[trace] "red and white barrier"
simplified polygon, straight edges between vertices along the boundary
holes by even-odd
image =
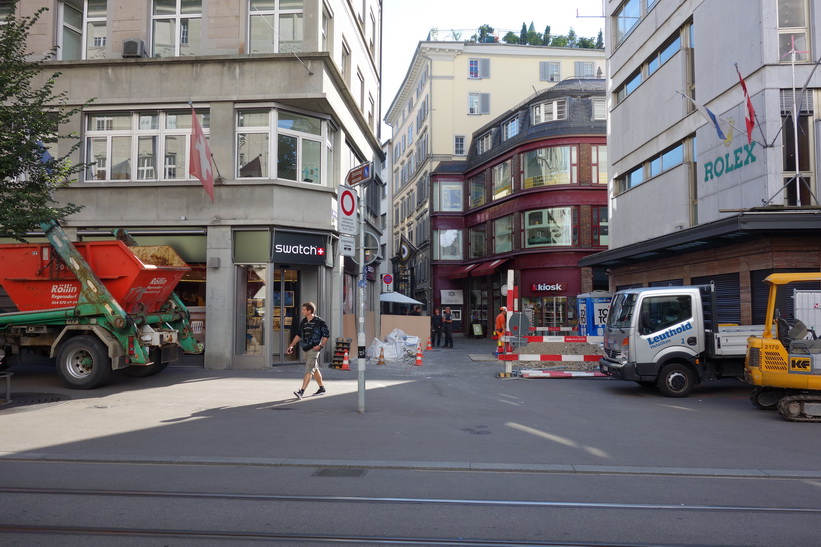
[[[550,355],[528,354],[517,354],[509,354],[499,355],[499,360],[508,361],[552,361],[575,362],[597,362],[604,356],[600,355]]]
[[[520,372],[523,378],[562,378],[585,377],[607,377],[604,373],[593,371],[549,371],[529,370],[525,370]]]
[[[530,343],[550,343],[554,342],[563,343],[588,343],[595,344],[603,342],[603,336],[524,336],[525,340]]]

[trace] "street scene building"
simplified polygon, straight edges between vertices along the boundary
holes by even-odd
[[[607,162],[605,80],[601,79],[569,78],[514,107],[473,133],[468,143],[467,161],[441,162],[431,175],[433,192],[431,219],[433,305],[451,307],[460,326],[471,335],[481,336],[493,331],[493,321],[500,306],[508,302],[501,288],[507,284],[507,272],[512,269],[522,308],[533,327],[561,327],[578,326],[576,295],[607,287],[606,278],[593,279],[591,269],[581,270],[577,262],[586,255],[606,249],[608,240],[607,193]]]
[[[337,192],[352,167],[374,161],[378,173],[383,156],[379,139],[382,1],[370,0],[353,3],[341,0],[47,0],[19,2],[18,16],[31,16],[41,7],[48,8],[31,31],[29,51],[41,56],[57,47],[56,60],[46,62],[46,71],[60,71],[56,92],[66,91],[69,107],[90,102],[63,132],[79,134],[82,146],[71,160],[88,164],[79,181],[56,195],[60,201],[85,205],[63,225],[67,233],[78,240],[110,239],[112,228],[127,228],[140,244],[170,244],[192,268],[177,290],[191,312],[196,336],[205,346],[205,368],[263,368],[296,358],[285,354],[304,301],[313,301],[335,335],[342,336],[343,315],[354,313],[358,268],[338,258]],[[212,151],[213,200],[191,173],[192,107]],[[367,228],[379,234],[380,188],[375,183],[359,190]],[[374,275],[365,287],[369,303],[379,297]],[[73,142],[60,141],[51,154],[66,154]]]
[[[393,166],[390,182],[393,206],[392,241],[388,241],[387,256],[392,260],[395,289],[423,303],[428,313],[437,305],[441,304],[433,269],[437,246],[430,229],[436,198],[431,191],[431,175],[443,161],[467,164],[473,145],[471,139],[475,132],[517,105],[568,78],[602,78],[605,70],[604,51],[595,49],[569,48],[493,43],[424,41],[419,43],[401,87],[386,112],[385,121],[392,128],[391,159]]]
[[[821,218],[818,214],[818,105],[821,74],[816,69],[821,15],[810,0],[731,0],[727,2],[639,0],[607,2],[607,51],[609,74],[610,250],[581,260],[581,266],[607,271],[611,290],[635,286],[715,283],[722,303],[718,318],[725,323],[761,324],[768,292],[761,280],[775,271],[818,271],[821,266]]]

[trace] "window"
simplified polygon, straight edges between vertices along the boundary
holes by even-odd
[[[778,30],[779,54],[781,61],[788,63],[792,61],[791,51],[795,50],[795,61],[810,61],[808,37],[808,0],[778,0],[777,4],[778,12]]]
[[[350,48],[347,44],[343,38],[342,45],[340,71],[342,75],[345,82],[349,82],[349,78],[350,56],[351,52]]]
[[[189,179],[189,149],[192,116],[190,109],[162,111],[154,110],[139,112],[109,112],[89,113],[86,118],[86,161],[89,165],[86,172],[86,181],[177,180]],[[210,113],[202,112],[197,114],[204,132],[208,137],[210,124]]]
[[[465,136],[461,135],[456,135],[454,138],[454,155],[465,155]]]
[[[323,155],[323,132],[326,125],[321,119],[281,110],[263,108],[241,110],[237,111],[237,178],[274,178],[319,184],[323,183],[322,171]],[[332,148],[326,147],[326,154],[332,154]]]
[[[797,206],[817,205],[810,190],[814,188],[812,164],[813,145],[812,140],[812,126],[813,108],[812,94],[807,94],[802,102],[798,107],[798,142],[796,146],[794,124],[792,115],[793,105],[793,90],[781,90],[781,105],[783,130],[782,156],[783,160],[783,178],[786,189],[784,200],[784,205]]]
[[[523,154],[524,179],[523,184],[524,189],[553,185],[573,184],[578,182],[577,146],[560,146],[558,147],[551,147],[528,151]]]
[[[325,51],[330,52],[330,46],[331,42],[330,35],[331,21],[331,17],[326,8],[323,7],[321,27],[321,51]]]
[[[532,117],[534,125],[551,121],[566,119],[567,115],[567,100],[563,99],[546,102],[532,106]]]
[[[152,52],[154,57],[167,57],[195,55],[199,53],[202,15],[202,0],[153,0],[153,11]]]
[[[490,114],[489,102],[490,98],[490,93],[469,93],[468,100],[468,114],[473,115]]]
[[[653,158],[649,162],[649,176],[652,177],[656,176],[682,163],[684,159],[684,145],[682,143],[674,147]]]
[[[540,71],[540,81],[555,82],[559,82],[561,78],[560,75],[560,62],[555,62],[543,61],[539,63]]]
[[[462,247],[462,231],[454,229],[448,229],[444,230],[434,230],[433,234],[434,238],[434,260],[462,260],[463,256]]]
[[[608,210],[607,206],[594,206],[592,209],[592,241],[593,245],[603,246],[607,246],[609,242],[609,233]]]
[[[471,178],[469,184],[470,185],[469,192],[470,208],[480,207],[486,203],[485,180],[484,172]]]
[[[12,10],[11,0],[4,0],[0,2],[0,19],[4,20],[11,14]],[[0,24],[2,24],[2,21],[0,21]]]
[[[656,71],[668,60],[681,49],[681,40],[679,35],[675,35],[677,36],[667,43],[658,51],[653,54],[648,63],[648,75],[652,74]]]
[[[507,215],[509,216],[498,218],[493,221],[494,235],[494,250],[495,254],[513,251],[513,215]]]
[[[486,235],[484,226],[474,228],[470,229],[469,252],[469,258],[478,258],[486,256]]]
[[[513,118],[502,123],[502,140],[506,140],[511,138],[518,134],[519,130],[519,122],[518,118]]]
[[[578,212],[576,207],[557,207],[533,211],[523,212],[525,247],[552,246],[569,246],[578,244]]]
[[[354,97],[358,98],[359,103],[358,105],[360,111],[364,111],[365,105],[365,87],[364,76],[358,68],[356,74],[357,78],[356,79],[357,90],[354,91]]]
[[[104,58],[107,41],[107,26],[106,22],[107,10],[107,0],[72,0],[59,3],[60,25],[60,33],[58,39],[58,58],[62,60],[74,60]]]
[[[606,102],[605,98],[600,97],[592,99],[593,113],[593,120],[606,120],[607,113],[606,108]]]
[[[484,79],[490,77],[490,58],[471,58],[469,61],[469,79]]]
[[[671,327],[692,318],[692,302],[690,297],[684,296],[651,296],[642,300],[639,323],[639,334],[645,336]]]
[[[462,200],[463,187],[461,182],[449,181],[436,181],[434,184],[434,204],[433,202],[434,211],[441,212],[461,212],[463,209],[463,198]]]
[[[608,184],[608,168],[607,147],[604,145],[591,145],[591,152],[592,174],[592,183],[606,185]]]
[[[408,145],[412,144],[414,137],[414,126],[412,122],[411,122],[408,128],[407,135],[407,141]]]
[[[614,12],[615,26],[615,38],[617,43],[627,36],[638,23],[641,17],[641,13],[640,0],[627,0]]]
[[[280,53],[299,52],[303,51],[303,0],[249,0],[249,53]]]
[[[639,70],[628,78],[626,82],[618,89],[616,93],[617,97],[617,102],[621,102],[637,88],[642,82],[642,74],[640,70]]]
[[[491,133],[487,132],[479,137],[476,142],[477,154],[482,154],[490,150],[491,146]]]
[[[492,199],[495,200],[510,195],[512,192],[512,183],[511,160],[506,161],[497,165],[492,168]]]
[[[575,72],[574,76],[581,78],[592,78],[594,75],[594,63],[585,61],[578,61],[574,62]]]
[[[643,183],[644,181],[644,177],[643,166],[639,166],[616,180],[616,191],[620,193],[630,189]]]

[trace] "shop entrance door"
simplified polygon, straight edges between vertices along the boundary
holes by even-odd
[[[273,364],[280,364],[291,363],[299,359],[299,353],[295,351],[290,356],[286,353],[288,345],[296,333],[296,329],[301,319],[300,280],[299,270],[278,268],[273,270],[273,274],[271,298],[271,311],[270,350],[273,360]]]

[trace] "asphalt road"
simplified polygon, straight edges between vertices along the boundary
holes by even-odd
[[[494,374],[504,369],[498,362],[470,359],[490,353],[489,342],[457,340],[456,349],[427,351],[423,366],[391,364],[366,370],[365,413],[357,413],[357,372],[325,371],[329,394],[295,402],[291,392],[299,386],[300,366],[287,366],[265,371],[211,371],[175,366],[152,378],[124,378],[105,388],[87,392],[65,390],[50,371],[36,366],[17,371],[13,379],[14,394],[45,393],[71,397],[66,401],[33,407],[0,409],[0,543],[7,545],[213,545],[274,543],[283,545],[344,544],[369,545],[817,545],[821,523],[821,433],[817,425],[786,422],[775,413],[755,409],[748,400],[749,387],[733,380],[706,384],[686,399],[666,399],[653,389],[611,379],[499,379]]]

